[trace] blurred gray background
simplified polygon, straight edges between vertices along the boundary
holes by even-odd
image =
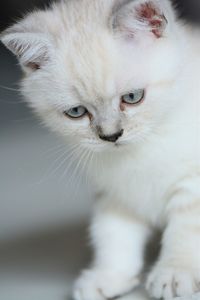
[[[87,262],[88,256],[86,227],[90,213],[91,196],[86,187],[85,183],[80,180],[78,182],[72,181],[68,185],[68,180],[74,170],[67,170],[67,162],[62,163],[66,149],[61,140],[42,127],[24,103],[17,90],[21,74],[16,59],[0,44],[0,300],[7,300],[52,300],[67,300],[70,293],[72,280],[80,268]],[[0,7],[0,32],[34,7],[45,7],[49,1],[39,0],[1,0]],[[179,8],[180,16],[191,22],[198,23],[200,19],[200,0],[181,0],[176,2]],[[139,294],[135,294],[131,299],[147,299]]]

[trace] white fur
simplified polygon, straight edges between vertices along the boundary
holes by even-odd
[[[144,261],[144,248],[155,227],[163,230],[162,247],[160,257],[147,281],[147,287],[153,297],[167,299],[173,296],[190,295],[200,290],[200,257],[198,252],[200,248],[200,96],[200,52],[199,33],[178,22],[168,0],[152,0],[167,17],[168,24],[161,38],[155,38],[146,23],[135,23],[135,7],[146,0],[128,1],[128,11],[134,10],[132,23],[130,14],[126,17],[127,6],[118,0],[101,1],[97,0],[68,0],[54,5],[45,12],[34,12],[2,35],[2,40],[18,57],[20,48],[23,54],[19,58],[27,76],[22,80],[22,91],[30,105],[40,114],[47,125],[64,136],[69,144],[74,144],[84,150],[89,158],[92,150],[94,159],[92,163],[86,162],[91,178],[101,196],[97,200],[91,227],[91,240],[95,251],[93,262],[89,271],[85,271],[75,285],[75,300],[101,300],[120,295],[129,291],[138,284]],[[145,101],[138,106],[126,107],[125,111],[120,111],[120,96],[140,88],[146,88]],[[75,121],[64,117],[63,111],[80,104],[86,106],[93,116],[92,123],[88,117]],[[120,125],[125,131],[117,146],[104,142],[98,138],[96,126],[101,126],[105,134],[113,134]],[[34,71],[27,70],[26,63],[34,58],[37,53],[42,70]],[[32,36],[44,37],[40,45],[45,43],[46,47],[39,47]],[[121,29],[123,25],[135,33],[127,37]],[[116,28],[112,32],[111,23],[113,19],[118,20]],[[41,49],[43,49],[47,58],[43,65]],[[81,152],[76,151],[77,159]]]

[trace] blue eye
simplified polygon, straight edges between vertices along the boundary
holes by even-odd
[[[78,107],[74,107],[70,109],[69,110],[64,112],[65,115],[71,118],[77,119],[82,117],[86,115],[88,113],[87,109],[83,106],[76,106]]]
[[[137,104],[142,101],[144,97],[144,93],[145,93],[143,89],[138,89],[133,92],[122,96],[122,102],[129,104]]]

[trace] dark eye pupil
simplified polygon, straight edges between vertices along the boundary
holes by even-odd
[[[130,93],[129,96],[133,101],[134,99],[134,94],[132,93]]]
[[[73,108],[74,113],[78,113],[79,108],[78,107],[74,107],[76,108]]]

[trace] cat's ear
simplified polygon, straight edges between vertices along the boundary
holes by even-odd
[[[32,32],[29,30],[24,28],[17,24],[6,30],[0,35],[0,39],[3,44],[17,57],[23,69],[26,71],[30,70],[35,71],[41,68],[45,64],[47,63],[50,58],[50,54],[52,49],[51,44],[48,38],[45,33],[36,32]]]
[[[172,9],[168,0],[120,0],[115,2],[112,14],[112,28],[117,32],[128,37],[133,38],[137,35],[143,33],[151,34],[155,38],[160,38],[164,35],[168,22],[171,17],[172,13]]]

